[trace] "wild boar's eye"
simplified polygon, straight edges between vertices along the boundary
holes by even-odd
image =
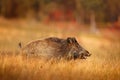
[[[78,53],[74,53],[74,59],[78,58],[79,56],[79,54]]]

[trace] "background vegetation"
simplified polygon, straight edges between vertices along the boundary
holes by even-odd
[[[117,20],[120,15],[119,10],[120,12],[120,9],[119,0],[111,0],[113,1],[107,0],[0,0],[0,15],[2,15],[7,18],[13,18],[17,17],[21,18],[22,17],[26,17],[30,16],[39,18],[41,20],[47,20],[49,19],[61,21],[59,20],[75,20],[83,22],[89,22],[90,18],[89,16],[94,13],[96,16],[97,21],[103,21],[101,22],[108,21],[117,21]]]

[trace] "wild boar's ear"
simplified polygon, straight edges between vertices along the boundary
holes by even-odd
[[[72,38],[72,39],[74,43],[77,43],[77,41],[75,37]]]
[[[67,39],[68,44],[69,43],[73,43],[73,39],[69,37]]]

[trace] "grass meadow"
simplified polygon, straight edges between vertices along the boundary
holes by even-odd
[[[120,39],[119,34],[120,32],[117,30],[111,30],[104,28],[99,28],[100,32],[98,34],[94,34],[90,33],[89,28],[84,28],[80,27],[74,28],[74,26],[78,26],[79,25],[69,23],[51,24],[53,23],[47,24],[40,23],[33,21],[21,21],[15,20],[7,21],[3,19],[1,20],[0,18],[0,80],[120,80]],[[73,60],[69,61],[63,60],[63,59],[59,61],[53,60],[45,61],[44,59],[34,58],[35,57],[30,58],[26,58],[20,54],[19,50],[18,43],[21,42],[23,47],[27,42],[28,42],[33,40],[46,38],[47,37],[51,37],[51,36],[63,38],[67,38],[69,36],[73,36],[77,38],[78,42],[92,54],[90,57],[85,60]],[[68,29],[67,25],[68,26],[70,27]]]

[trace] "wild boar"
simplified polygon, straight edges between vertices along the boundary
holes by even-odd
[[[68,37],[67,39],[63,39],[55,37],[48,37],[50,38],[45,38],[47,39],[33,41],[29,43],[25,46],[21,48],[22,54],[23,53],[27,55],[35,55],[48,58],[59,58],[74,59],[78,59],[76,58],[81,59],[85,59],[89,56],[92,55],[80,45],[79,44],[75,38],[73,37]],[[21,44],[19,44],[20,46],[21,47]]]

